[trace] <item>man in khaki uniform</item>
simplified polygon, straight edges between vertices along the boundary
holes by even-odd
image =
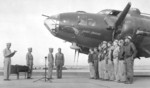
[[[111,80],[111,81],[115,79],[114,73],[114,69],[113,58],[113,47],[110,41],[108,44],[108,50],[107,48],[108,52],[108,72],[109,80]]]
[[[126,70],[126,82],[124,83],[129,84],[131,84],[133,81],[133,68],[134,58],[136,57],[137,51],[135,47],[135,46],[131,41],[132,38],[129,36],[128,35],[125,39],[124,53],[125,64]]]
[[[125,66],[124,53],[124,40],[119,40],[120,52],[119,51],[118,61],[119,59],[118,68],[118,75],[119,81],[117,81],[122,83],[123,81],[123,84],[126,80],[126,71]]]
[[[98,69],[99,75],[99,79],[103,78],[102,77],[101,73],[102,73],[101,63],[102,57],[101,59],[102,53],[102,44],[99,44],[98,49],[99,50],[98,55]]]
[[[118,56],[120,51],[119,48],[118,44],[118,40],[115,40],[113,43],[113,54],[112,52],[113,56],[114,69],[115,81],[116,81],[120,80],[118,78],[118,62],[119,64]]]
[[[55,64],[57,71],[57,78],[62,78],[62,68],[64,65],[64,54],[61,52],[61,48],[58,48],[58,53],[56,53],[55,58]]]
[[[52,74],[54,63],[53,50],[53,48],[49,48],[48,61],[48,79],[52,79]]]
[[[6,45],[7,45],[6,49],[3,50],[4,60],[4,80],[9,80],[9,76],[11,71],[11,57],[13,57],[16,52],[15,50],[12,54],[10,48],[11,47],[11,43],[7,43]]]
[[[32,48],[28,48],[28,53],[26,55],[26,63],[29,68],[29,70],[27,74],[27,78],[30,79],[32,75],[33,63],[33,56],[31,52],[32,52]]]

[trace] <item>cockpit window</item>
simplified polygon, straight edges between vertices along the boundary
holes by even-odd
[[[95,26],[96,24],[96,22],[92,19],[88,19],[88,25],[91,26]]]
[[[117,16],[121,11],[115,10],[105,9],[107,10],[103,10],[99,12],[98,13],[98,14],[102,14],[107,15]]]
[[[103,10],[98,13],[99,14],[108,14],[112,11],[108,10]]]
[[[78,24],[81,25],[87,25],[87,17],[83,15],[79,15],[81,16],[78,16]]]
[[[87,25],[87,24],[86,20],[82,19],[80,19],[79,24],[80,25]]]

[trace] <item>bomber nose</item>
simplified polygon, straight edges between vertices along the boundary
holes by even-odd
[[[49,17],[44,21],[44,24],[51,33],[54,34],[58,31],[59,27],[59,23],[60,23],[59,19],[59,15],[55,15],[53,16],[49,16],[51,17],[47,16]]]

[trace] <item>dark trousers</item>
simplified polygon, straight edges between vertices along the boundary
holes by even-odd
[[[126,78],[127,76],[126,81],[132,83],[133,81],[133,74],[134,74],[133,70],[133,66],[134,60],[133,62],[133,57],[127,57],[129,58],[125,58],[125,62],[126,72]]]
[[[28,78],[31,78],[32,74],[32,69],[33,65],[30,65],[28,66],[29,68],[27,75]]]
[[[62,78],[62,66],[59,65],[56,67],[57,71],[57,78]]]
[[[94,60],[94,64],[95,74],[95,79],[98,79],[99,78],[98,65],[98,60]]]

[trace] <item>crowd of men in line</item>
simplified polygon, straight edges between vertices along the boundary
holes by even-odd
[[[113,43],[104,41],[97,47],[93,49],[92,48],[88,51],[90,52],[88,57],[88,61],[90,70],[90,75],[91,79],[97,79],[104,80],[115,81],[120,83],[131,84],[133,81],[133,70],[134,58],[136,57],[137,51],[134,44],[133,44],[131,40],[132,40],[131,36],[127,36],[123,41],[123,39],[119,40],[114,40]]]
[[[54,61],[53,52],[53,48],[49,48],[48,61],[48,80],[52,79],[52,75],[54,64],[54,62],[57,70],[57,78],[62,78],[62,68],[64,65],[64,55],[61,51],[61,48],[58,48],[58,53],[55,54],[55,63]],[[4,60],[4,80],[6,81],[10,80],[9,78],[11,71],[11,57],[13,57],[17,51],[11,52],[10,47],[11,47],[11,43],[7,43],[6,46],[7,47],[3,50]],[[29,69],[27,75],[27,79],[30,79],[32,75],[33,63],[33,61],[32,48],[28,48],[28,51],[26,55],[26,65],[27,65]]]
[[[129,36],[127,36],[124,41],[123,39],[120,40],[114,40],[113,43],[104,41],[97,47],[93,49],[89,49],[89,53],[88,60],[90,71],[90,77],[93,79],[109,80],[124,83],[131,84],[133,81],[133,69],[134,59],[136,56],[137,51],[134,45],[131,41],[132,38]],[[52,75],[54,64],[54,62],[57,70],[57,78],[62,78],[62,68],[64,64],[64,55],[61,51],[61,48],[58,48],[58,53],[55,54],[55,63],[54,61],[53,52],[53,48],[49,48],[48,61],[48,79],[52,79]],[[3,52],[4,56],[4,80],[9,80],[9,76],[11,71],[11,57],[13,57],[17,51],[11,52],[10,47],[11,47],[11,43],[6,43],[7,47],[5,48]],[[28,48],[28,51],[26,55],[26,63],[29,68],[29,71],[27,75],[27,78],[31,78],[32,74],[33,62],[32,48]]]

